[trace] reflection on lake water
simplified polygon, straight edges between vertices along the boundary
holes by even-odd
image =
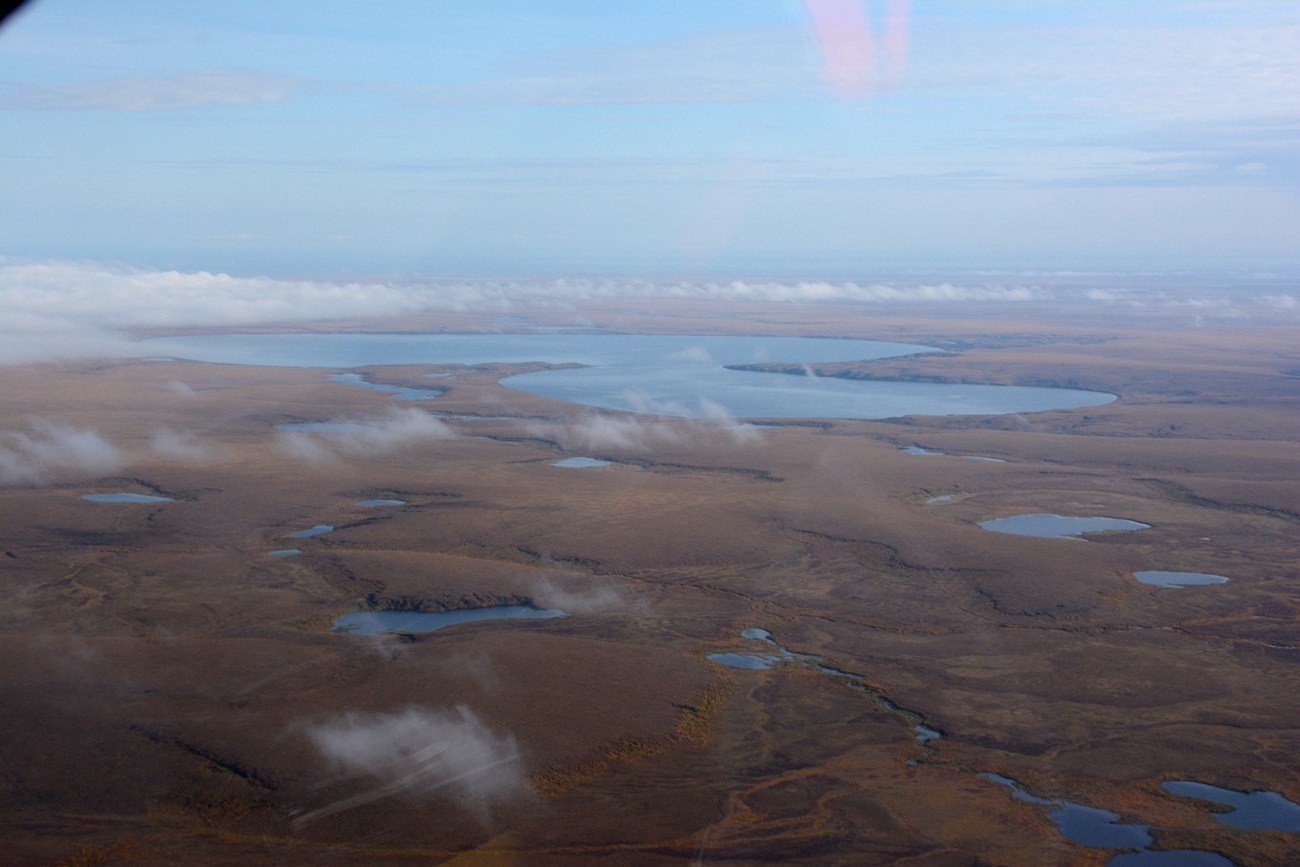
[[[140,342],[146,353],[225,363],[337,368],[387,364],[574,363],[586,367],[519,374],[502,381],[509,387],[567,401],[605,408],[680,416],[716,416],[720,410],[740,418],[884,418],[908,415],[997,414],[1102,405],[1115,399],[1113,395],[1069,389],[837,379],[729,369],[725,365],[812,363],[866,360],[933,351],[930,347],[862,340],[786,337],[529,333],[525,334],[230,334],[155,338]],[[410,400],[434,396],[438,391],[375,385],[354,373],[332,375],[332,380],[381,389]]]
[[[333,626],[334,631],[365,635],[394,632],[405,633],[432,632],[455,624],[500,619],[548,619],[566,616],[566,612],[560,609],[540,609],[530,605],[498,605],[433,612],[405,611],[394,610],[349,612],[337,618]]]
[[[602,460],[588,457],[572,457],[552,462],[552,466],[567,468],[597,468],[611,465],[611,461]]]
[[[357,500],[356,505],[362,507],[371,507],[394,506],[404,505],[407,501],[399,499],[367,499],[358,501]]]
[[[281,557],[293,556],[301,553],[301,550],[296,548],[290,548],[288,549],[279,549],[268,552],[268,556]]]
[[[1149,524],[1123,519],[1096,516],[1090,517],[1073,517],[1039,513],[1019,515],[977,522],[980,527],[996,532],[1044,538],[1077,538],[1080,534],[1108,531],[1135,531],[1150,528]]]

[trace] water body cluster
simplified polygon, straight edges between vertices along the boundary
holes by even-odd
[[[834,667],[824,658],[816,655],[796,652],[782,646],[774,640],[768,630],[761,628],[749,628],[740,633],[743,638],[763,642],[775,652],[763,654],[721,652],[709,654],[706,658],[713,662],[735,668],[754,670],[770,669],[783,664],[794,664],[838,678],[842,678],[848,686],[868,694],[885,710],[905,720],[912,728],[914,736],[918,742],[925,744],[944,735],[941,731],[927,724],[923,715],[899,705],[878,688],[870,684],[863,676]]]

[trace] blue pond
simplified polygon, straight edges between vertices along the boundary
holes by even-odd
[[[288,534],[287,538],[309,538],[331,532],[335,529],[334,525],[324,524],[319,524],[307,529]]]
[[[149,503],[172,502],[173,498],[161,496],[132,493],[107,493],[103,494],[92,494],[82,495],[82,499],[100,503]]]
[[[1151,843],[1152,839],[1145,825],[1129,823],[1118,823],[1119,815],[1103,809],[1089,807],[1068,801],[1042,798],[1031,794],[1013,779],[999,774],[984,772],[977,776],[1008,787],[1016,799],[1037,805],[1054,807],[1049,812],[1059,831],[1065,838],[1082,845],[1105,848],[1142,848]]]
[[[1133,573],[1134,577],[1142,583],[1162,587],[1172,587],[1209,585],[1226,583],[1229,579],[1224,576],[1206,573],[1167,571],[1140,571]]]
[[[404,505],[407,501],[399,499],[368,499],[355,502],[357,506],[366,507],[372,507],[395,506]]]
[[[1146,850],[1153,841],[1147,826],[1142,824],[1119,822],[1120,816],[1113,812],[1060,799],[1047,799],[1033,795],[1011,778],[994,773],[982,772],[975,775],[1010,788],[1013,798],[1037,805],[1053,807],[1048,814],[1056,824],[1059,833],[1068,840],[1090,847],[1117,849],[1138,849],[1142,851],[1117,854],[1107,861],[1107,865],[1135,865],[1139,867],[1174,867],[1181,864],[1190,867],[1231,867],[1232,861],[1215,853],[1197,850]]]
[[[1105,517],[1071,517],[1052,514],[1025,514],[978,522],[980,527],[996,532],[1045,538],[1076,538],[1082,534],[1107,531],[1132,531],[1147,529],[1150,525],[1130,520]]]
[[[570,363],[587,366],[522,374],[502,380],[510,387],[566,401],[605,408],[679,416],[716,415],[719,407],[740,418],[884,418],[908,415],[994,414],[1095,406],[1111,402],[1114,395],[1069,389],[850,380],[729,369],[725,366],[770,362],[787,364],[863,360],[933,351],[930,347],[873,341],[820,338],[530,333],[524,334],[305,334],[211,335],[157,338],[141,342],[142,352],[211,362],[309,367],[352,367],[383,364]],[[357,374],[334,374],[334,380],[377,388],[411,399],[433,396],[437,391],[373,385]]]
[[[397,611],[361,611],[344,614],[337,618],[333,626],[334,631],[365,635],[369,635],[393,632],[410,633],[435,631],[455,624],[500,619],[548,619],[566,616],[566,612],[559,609],[540,609],[530,605],[500,605],[435,612]]]
[[[1201,799],[1231,807],[1231,811],[1214,814],[1219,821],[1240,828],[1300,832],[1300,807],[1277,793],[1269,791],[1242,792],[1193,781],[1168,781],[1162,784],[1165,789],[1176,795]]]
[[[552,466],[567,468],[597,468],[611,465],[611,461],[600,460],[588,457],[572,457],[552,462]]]
[[[296,548],[290,548],[288,549],[279,549],[268,552],[268,556],[281,557],[293,556],[301,553],[301,550]]]
[[[729,653],[713,653],[706,656],[708,660],[730,667],[751,670],[771,669],[782,661],[780,656],[762,656],[749,654]]]

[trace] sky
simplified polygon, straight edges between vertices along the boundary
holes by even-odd
[[[333,275],[509,275],[860,276],[905,267],[1293,267],[1300,241],[1300,4],[1290,0],[1098,0],[1048,3],[1014,0],[434,0],[343,3],[336,0],[34,0],[0,30],[0,265],[285,277]]]

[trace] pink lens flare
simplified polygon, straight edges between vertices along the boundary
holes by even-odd
[[[847,97],[863,98],[871,95],[882,87],[891,86],[901,80],[907,49],[910,0],[890,0],[885,4],[883,33],[878,37],[873,33],[866,3],[862,0],[805,0],[805,4],[822,53],[824,74],[827,82]]]

